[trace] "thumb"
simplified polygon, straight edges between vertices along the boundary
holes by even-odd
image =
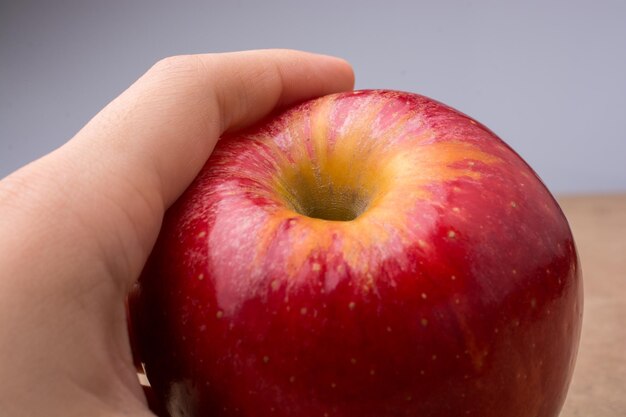
[[[66,145],[0,181],[0,263],[3,277],[0,281],[0,391],[0,410],[17,410],[16,415],[69,415],[62,407],[79,410],[84,399],[85,415],[93,415],[99,400],[118,408],[138,404],[145,408],[130,358],[123,301],[127,290],[140,271],[156,238],[164,211],[188,185],[201,168],[222,132],[254,122],[277,106],[320,95],[352,88],[353,78],[349,65],[338,59],[292,51],[257,51],[243,53],[189,56],[166,59],[155,66],[102,111]]]

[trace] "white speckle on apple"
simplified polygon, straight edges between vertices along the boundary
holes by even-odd
[[[458,213],[460,212],[460,208],[458,207],[453,207],[452,210],[453,212]]]
[[[265,364],[269,363],[269,358],[268,356],[264,356],[263,359],[262,359]]]
[[[290,383],[294,383],[295,381],[295,376],[291,376],[289,379]]]
[[[271,283],[271,287],[273,291],[277,291],[279,288],[280,284],[278,280],[273,280]]]
[[[512,208],[516,208],[517,207],[517,203],[515,201],[511,201],[510,204]]]
[[[513,275],[516,275],[517,274],[517,270],[515,269],[514,269],[511,271]]]
[[[425,327],[428,325],[428,320],[426,318],[422,318],[421,320],[421,324],[424,328]]]
[[[301,315],[306,315],[307,313],[307,309],[306,307],[302,307],[300,310]]]
[[[348,305],[348,306],[350,310],[354,310],[356,306],[355,302],[350,302]]]
[[[197,280],[201,280],[200,281],[204,279],[204,274],[202,273],[200,273],[197,278],[199,279]]]
[[[451,280],[454,280],[452,281],[456,280],[457,277],[454,275],[452,275],[451,278]]]
[[[423,299],[427,299],[427,294],[425,293],[421,293],[421,298]]]
[[[388,331],[386,332],[390,332],[388,333],[392,332],[392,328],[389,326],[387,326],[386,330]]]
[[[331,384],[331,388],[336,388],[336,386],[337,386],[335,382],[332,382]]]
[[[456,237],[456,232],[452,230],[448,231],[448,235],[447,233],[448,238],[453,239]]]
[[[315,262],[314,262],[311,267],[312,271],[320,271],[321,267],[319,263]]]
[[[532,298],[530,304],[531,304],[531,308],[536,308],[537,302],[538,301],[534,298]]]
[[[437,355],[433,354],[431,358],[433,361],[437,359]]]
[[[223,311],[219,310],[218,312],[217,310],[216,317],[216,318],[221,319],[223,316]]]
[[[197,238],[202,238],[206,237],[207,234],[206,231],[202,231],[197,234]]]

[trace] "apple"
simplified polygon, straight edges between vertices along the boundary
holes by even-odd
[[[574,366],[582,320],[582,278],[572,233],[558,204],[532,169],[494,133],[464,114],[431,99],[403,92],[372,90],[331,95],[297,105],[249,129],[223,137],[198,177],[166,214],[161,233],[130,300],[131,330],[137,355],[159,402],[172,416],[275,417],[397,417],[401,416],[556,417],[564,401]]]

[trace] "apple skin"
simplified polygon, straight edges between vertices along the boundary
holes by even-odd
[[[425,97],[402,92],[371,90],[332,95],[300,104],[245,131],[222,138],[199,176],[167,213],[157,243],[129,301],[135,351],[158,399],[172,416],[315,417],[467,416],[556,417],[563,403],[574,367],[582,321],[582,278],[572,233],[558,204],[531,168],[490,130],[454,109]],[[362,213],[352,221],[324,220],[299,213],[337,214],[329,201],[337,198],[340,204],[357,206]]]

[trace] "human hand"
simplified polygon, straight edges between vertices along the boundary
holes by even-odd
[[[0,180],[0,416],[150,416],[133,364],[127,334],[124,300],[131,286],[140,273],[158,233],[163,214],[199,172],[222,133],[249,125],[275,108],[304,99],[353,88],[353,72],[347,63],[338,59],[299,52],[271,50],[239,53],[174,57],[159,62],[89,122],[74,138],[57,150]]]

